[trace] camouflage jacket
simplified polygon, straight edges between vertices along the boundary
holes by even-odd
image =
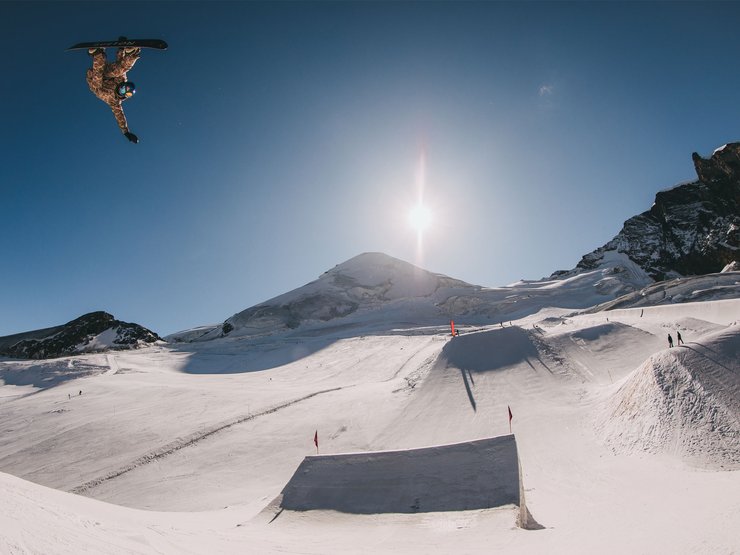
[[[116,95],[116,87],[121,83],[127,80],[127,73],[133,66],[140,56],[140,49],[129,49],[128,53],[119,47],[116,56],[116,61],[108,64],[104,50],[98,50],[93,55],[92,67],[87,72],[87,82],[90,89],[96,96],[110,106],[121,131],[125,134],[129,132],[122,106],[122,100]]]

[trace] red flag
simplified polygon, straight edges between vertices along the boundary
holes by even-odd
[[[507,406],[509,419],[510,429],[510,434],[511,432],[511,423],[513,416],[512,412],[509,406]]]
[[[452,320],[450,320],[451,334],[454,338],[455,335],[455,332],[454,321]]]
[[[314,438],[314,442],[316,446],[318,453],[318,434],[317,430],[316,430]]]

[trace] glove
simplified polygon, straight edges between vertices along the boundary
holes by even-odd
[[[130,141],[136,144],[137,142],[138,144],[138,137],[134,134],[130,132],[127,132],[123,135]]]

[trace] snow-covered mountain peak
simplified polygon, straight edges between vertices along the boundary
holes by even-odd
[[[428,297],[444,286],[454,286],[471,287],[467,283],[425,270],[409,263],[382,253],[372,252],[358,255],[326,272],[319,278],[319,282],[330,280],[331,285],[346,292],[349,296],[360,299],[374,297],[380,300],[389,300],[418,297]]]
[[[342,275],[361,279],[368,283],[385,281],[400,274],[408,273],[414,266],[406,262],[383,253],[377,252],[367,252],[358,255],[344,262],[337,265],[323,274],[324,276],[331,275]]]
[[[175,340],[186,341],[215,339],[219,337],[261,334],[299,327],[306,324],[314,325],[349,317],[365,321],[369,318],[391,320],[399,314],[406,321],[428,322],[429,317],[443,321],[448,315],[439,306],[455,292],[464,291],[469,293],[479,291],[480,287],[440,274],[433,273],[382,253],[372,252],[358,255],[325,272],[315,281],[240,312],[226,320],[223,325],[211,329],[195,337],[188,331],[169,337]],[[377,311],[383,307],[383,315]]]

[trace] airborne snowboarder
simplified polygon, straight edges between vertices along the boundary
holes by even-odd
[[[127,73],[134,65],[140,56],[141,48],[137,47],[122,47],[117,49],[116,62],[108,63],[104,48],[91,48],[87,51],[92,58],[92,67],[87,70],[87,82],[90,89],[99,99],[109,105],[122,132],[127,139],[134,143],[138,143],[138,137],[129,130],[126,118],[121,104],[135,94],[135,84],[127,80]],[[120,40],[126,40],[122,36]]]

